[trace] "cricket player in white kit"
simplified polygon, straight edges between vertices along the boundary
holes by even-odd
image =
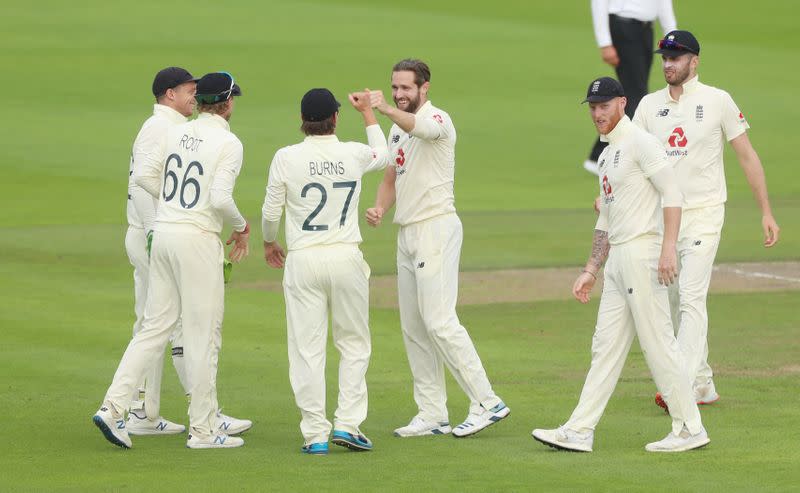
[[[123,416],[137,383],[159,357],[177,320],[181,318],[184,335],[184,352],[191,396],[189,415],[191,431],[186,444],[190,448],[231,448],[243,445],[242,438],[232,437],[217,429],[216,369],[221,340],[224,298],[223,270],[224,249],[219,237],[224,221],[230,222],[234,229],[228,244],[235,242],[229,258],[236,263],[248,254],[249,227],[233,201],[232,192],[242,164],[242,143],[230,132],[228,122],[233,110],[234,96],[242,93],[229,73],[211,73],[198,80],[196,98],[199,104],[199,116],[196,120],[169,128],[166,139],[166,163],[148,162],[134,173],[135,182],[153,195],[159,195],[151,250],[148,298],[142,327],[129,344],[103,402],[92,420],[111,443],[126,448],[132,447]]]
[[[388,167],[378,191],[375,207],[367,210],[368,223],[377,227],[385,213],[396,203],[394,222],[399,224],[397,257],[399,304],[402,331],[414,382],[414,396],[419,412],[407,425],[394,431],[400,437],[447,434],[457,437],[472,435],[508,416],[511,411],[494,392],[472,341],[456,315],[459,263],[463,234],[462,226],[454,205],[454,182],[456,131],[448,114],[430,103],[427,97],[430,81],[430,69],[420,60],[407,59],[395,64],[392,74],[392,96],[397,108],[389,106],[380,91],[371,91],[371,105],[394,122],[389,135],[389,154],[395,165]],[[454,428],[450,427],[446,403],[444,364],[472,402],[466,421]]]
[[[592,452],[594,432],[617,382],[633,340],[637,336],[653,378],[670,406],[672,430],[663,440],[645,445],[646,450],[653,452],[679,452],[702,447],[710,441],[701,421],[700,414],[692,395],[690,380],[682,361],[670,316],[667,287],[677,276],[676,242],[680,223],[682,199],[674,171],[666,158],[665,151],[656,138],[634,125],[624,113],[626,101],[621,84],[611,77],[603,77],[590,83],[585,101],[589,102],[591,116],[602,139],[610,143],[600,156],[599,164],[602,204],[594,234],[592,255],[573,287],[573,294],[581,303],[587,303],[598,273],[606,259],[605,279],[592,346],[592,361],[578,404],[567,423],[554,430],[534,429],[532,434],[535,439],[554,448],[586,452]]]
[[[677,245],[680,271],[678,283],[670,289],[673,317],[679,344],[693,383],[695,398],[698,404],[709,404],[719,399],[712,377],[713,373],[708,363],[708,319],[706,302],[714,260],[719,244],[724,218],[724,207],[727,197],[723,158],[725,140],[731,143],[761,211],[765,247],[772,247],[778,240],[779,228],[771,211],[763,167],[747,136],[748,123],[730,95],[723,90],[700,83],[697,76],[700,46],[696,38],[689,31],[672,31],[662,39],[656,52],[662,55],[664,73],[667,87],[645,96],[633,118],[634,123],[655,136],[667,149],[668,159],[675,169],[684,198],[682,221]],[[657,394],[656,403],[666,408],[663,398]]]
[[[134,287],[136,320],[133,327],[133,334],[138,333],[142,325],[148,289],[149,263],[148,241],[153,233],[153,224],[155,219],[156,201],[149,193],[135,183],[134,170],[151,160],[163,164],[166,134],[169,128],[186,122],[188,117],[192,115],[195,105],[196,79],[185,69],[178,67],[167,67],[156,74],[152,86],[152,92],[156,100],[152,116],[145,121],[137,135],[132,148],[129,172],[127,212],[128,228],[125,240],[126,251],[130,262],[134,269]],[[160,416],[160,393],[164,352],[162,351],[139,384],[130,407],[126,426],[130,434],[153,435],[177,434],[185,431],[185,426],[171,422]],[[172,352],[173,363],[182,385],[187,389],[183,354],[183,348],[179,345],[173,345]],[[180,331],[179,324],[175,332]]]
[[[302,418],[300,426],[304,441],[301,452],[319,455],[327,454],[332,425],[326,418],[325,364],[329,313],[331,317],[334,343],[340,354],[338,405],[335,414],[332,443],[357,451],[372,450],[372,442],[358,429],[367,416],[367,389],[365,377],[370,357],[371,347],[368,323],[369,269],[358,246],[362,240],[358,223],[358,210],[362,175],[371,171],[384,169],[388,162],[388,153],[384,136],[372,111],[368,92],[351,94],[350,101],[364,116],[369,146],[353,142],[340,142],[335,135],[340,105],[328,89],[311,89],[301,100],[302,131],[307,135],[304,141],[278,150],[270,167],[262,218],[265,260],[274,268],[286,267],[283,282],[286,305],[290,380]],[[286,207],[286,236],[288,256],[276,240],[281,214]]]

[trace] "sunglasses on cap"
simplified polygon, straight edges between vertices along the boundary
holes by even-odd
[[[683,44],[679,43],[672,39],[663,39],[659,41],[658,46],[659,49],[686,51],[695,54],[697,54],[694,48],[692,48]]]
[[[214,95],[199,95],[195,97],[199,102],[207,104],[211,104],[219,102],[226,101],[232,96],[235,84],[235,79],[231,73],[223,71],[217,72],[226,75],[230,78],[230,85],[229,89],[218,94]]]

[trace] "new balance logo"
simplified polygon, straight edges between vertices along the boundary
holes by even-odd
[[[158,431],[163,431],[166,429],[167,425],[168,424],[164,421],[160,421],[156,426],[156,429],[160,430]]]
[[[420,262],[419,264],[418,262],[417,268],[424,268],[425,264],[425,262]]]
[[[220,429],[228,430],[231,424],[231,422],[224,422],[220,425]]]
[[[668,108],[664,108],[666,109],[661,109],[657,111],[656,116],[657,117],[664,117],[668,116],[670,109]]]
[[[115,423],[117,424],[117,429],[125,429],[125,421],[123,420],[119,420]]]
[[[218,435],[214,437],[214,443],[222,445],[225,441],[227,437],[228,436]]]

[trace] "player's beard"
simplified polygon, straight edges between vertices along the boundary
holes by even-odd
[[[400,108],[400,106],[398,102],[398,98],[394,98],[395,106],[409,113],[415,113],[419,107],[420,103],[420,97],[418,93],[416,98],[408,98],[408,106],[404,109]]]
[[[682,86],[688,79],[690,75],[691,71],[690,65],[688,63],[683,70],[677,68],[673,68],[671,77],[667,73],[665,70],[665,79],[668,84],[672,86]]]

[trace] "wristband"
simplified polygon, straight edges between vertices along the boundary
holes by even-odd
[[[588,273],[596,280],[597,280],[597,278],[596,274],[592,273],[592,272],[586,269],[585,269],[581,272]]]

